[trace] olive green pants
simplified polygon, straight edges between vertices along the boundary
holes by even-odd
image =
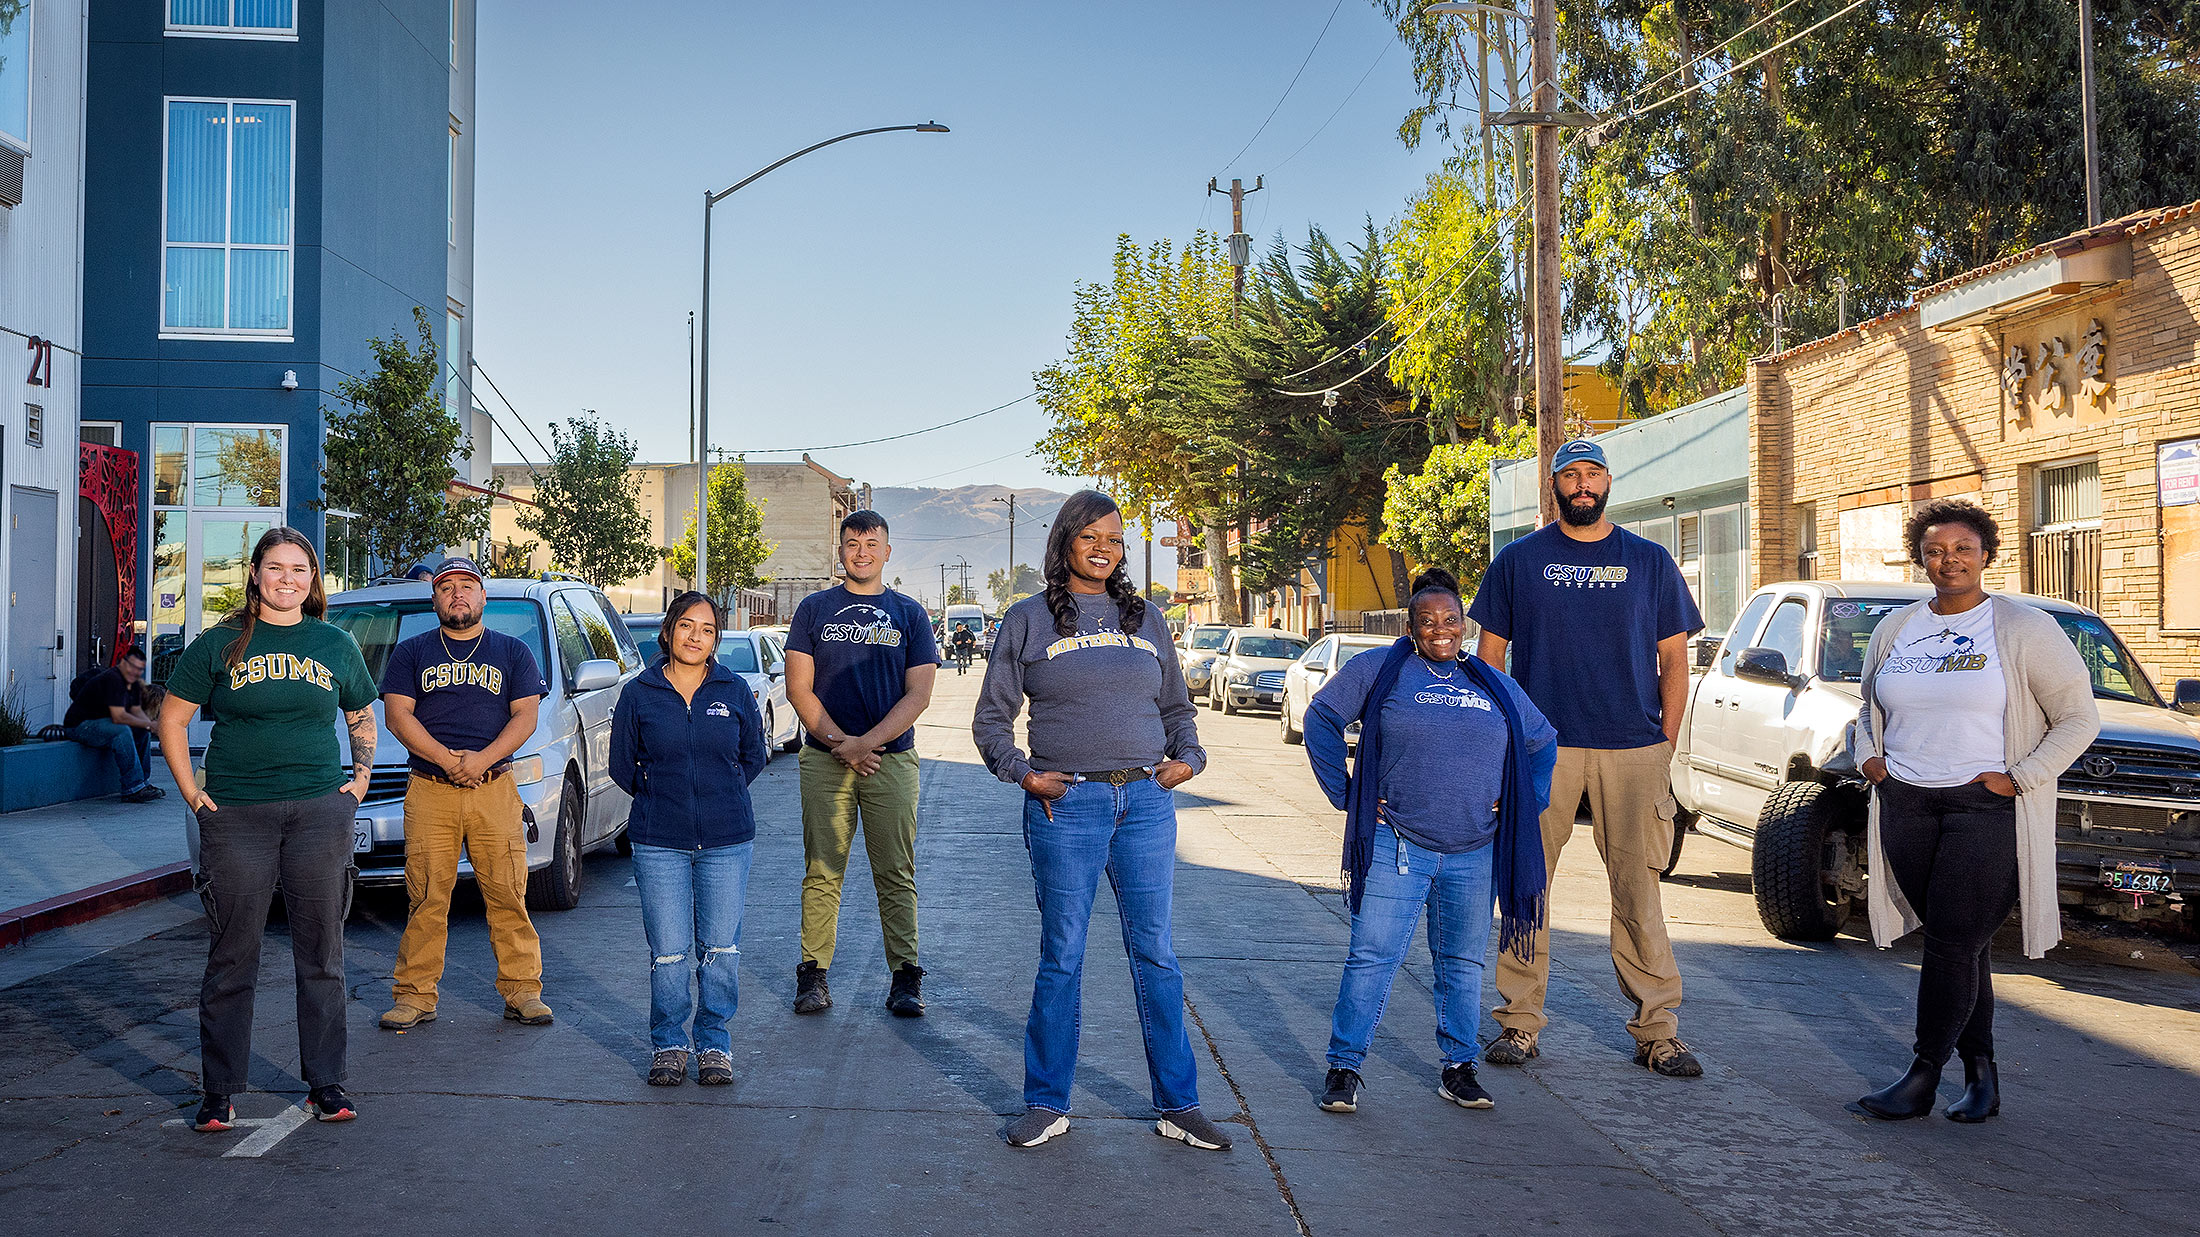
[[[802,887],[801,958],[829,970],[834,955],[843,882],[855,833],[860,823],[879,907],[886,958],[890,971],[918,961],[918,915],[914,857],[919,783],[919,760],[914,750],[882,754],[879,771],[861,777],[829,753],[805,744],[799,755],[806,866]]]

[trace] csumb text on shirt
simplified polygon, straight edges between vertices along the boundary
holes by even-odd
[[[252,656],[227,669],[231,690],[241,690],[247,685],[270,681],[292,681],[310,684],[324,690],[332,690],[332,675],[328,667],[311,658],[288,653],[266,653]]]

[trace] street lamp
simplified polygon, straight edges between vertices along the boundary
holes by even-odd
[[[709,595],[707,571],[709,455],[708,432],[708,387],[710,348],[709,317],[710,306],[711,210],[719,201],[793,160],[839,142],[871,134],[902,131],[934,133],[949,133],[948,127],[935,122],[879,127],[850,132],[822,141],[784,157],[718,192],[704,191],[704,229],[703,238],[700,367],[697,419],[698,491],[696,502],[697,531],[695,589]]]

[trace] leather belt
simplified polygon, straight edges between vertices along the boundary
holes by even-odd
[[[410,776],[461,789],[472,789],[487,785],[509,772],[511,767],[508,762],[493,767],[486,771],[480,784],[473,787],[462,786],[451,779],[439,773],[425,773],[418,770],[408,770]]]
[[[1120,786],[1151,778],[1153,774],[1151,770],[1143,767],[1073,774],[1080,781],[1103,781],[1116,786]]]

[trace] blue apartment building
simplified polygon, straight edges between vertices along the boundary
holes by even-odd
[[[371,370],[370,337],[413,334],[416,305],[440,331],[446,360],[461,375],[471,346],[473,0],[107,0],[90,7],[86,72],[82,434],[139,453],[143,483],[138,621],[162,677],[168,657],[240,599],[250,546],[272,524],[294,525],[322,545],[331,592],[356,580],[366,567],[351,550],[347,517],[320,509],[324,413],[339,381]],[[486,473],[485,435],[476,454]]]

